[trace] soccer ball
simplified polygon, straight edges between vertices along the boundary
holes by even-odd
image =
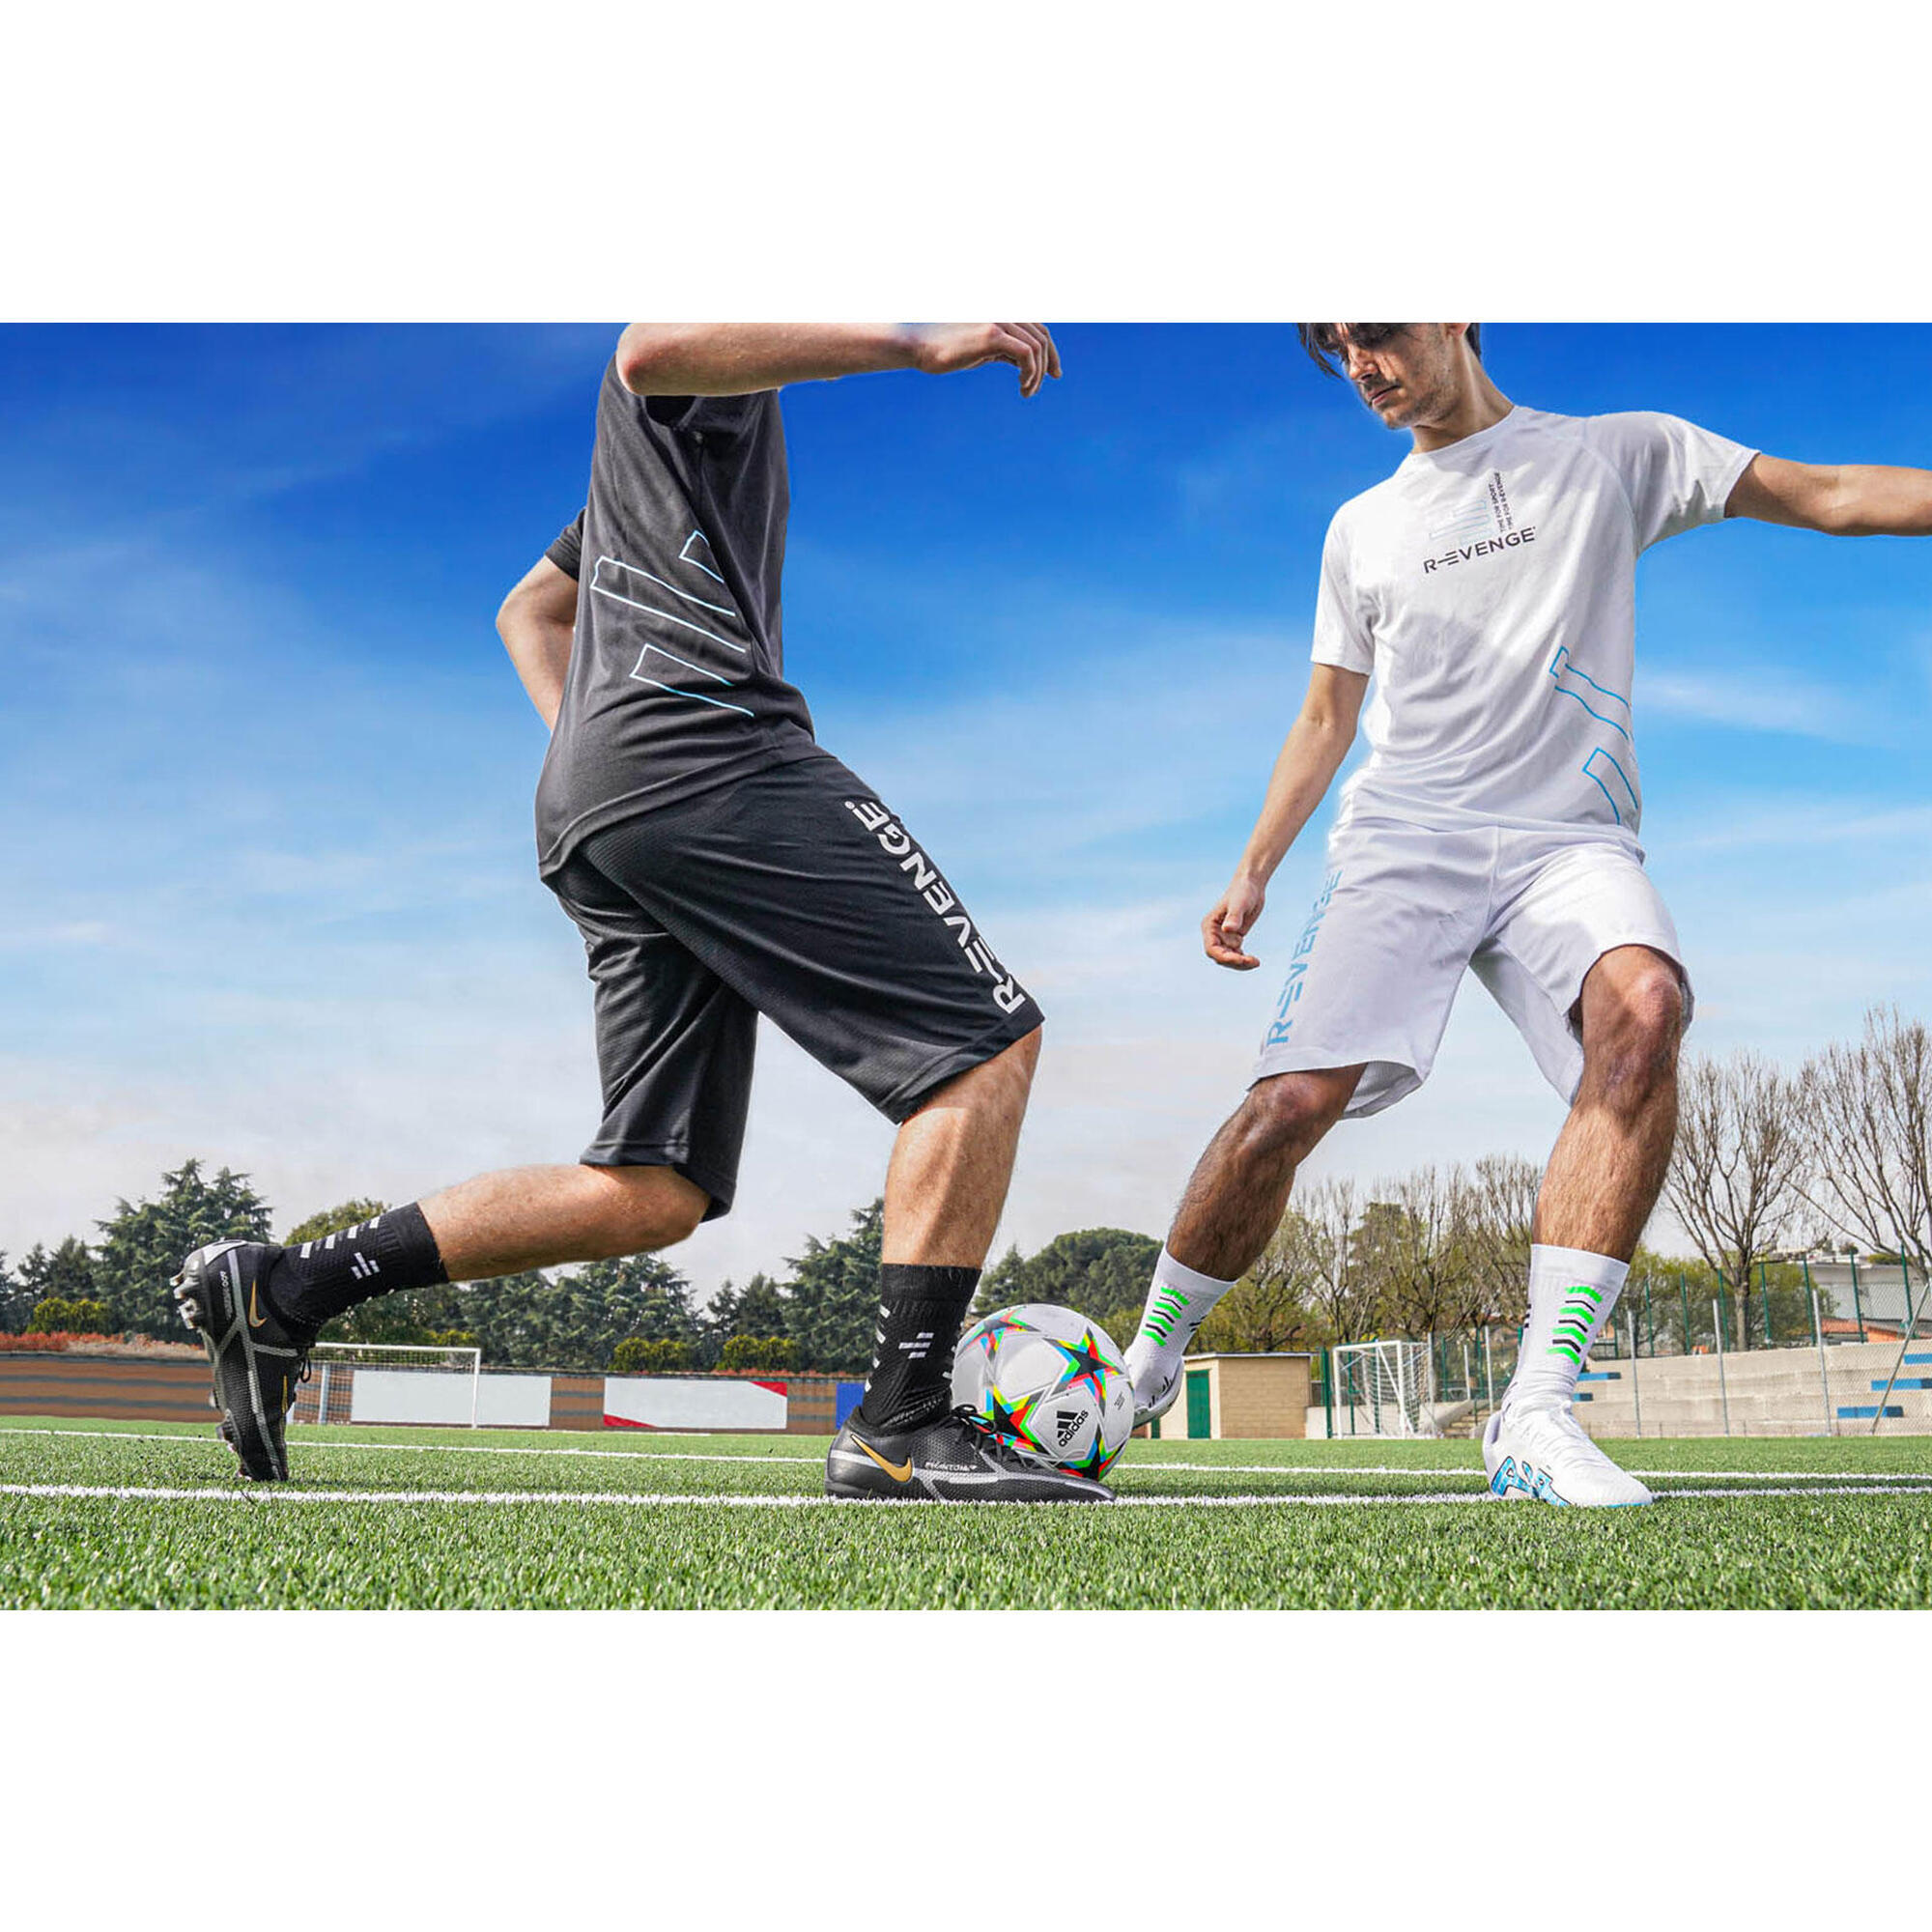
[[[953,1403],[976,1411],[997,1431],[1059,1465],[1097,1480],[1113,1464],[1132,1433],[1133,1388],[1120,1351],[1103,1328],[1062,1305],[1029,1304],[1001,1310],[982,1319],[962,1337],[953,1360]]]

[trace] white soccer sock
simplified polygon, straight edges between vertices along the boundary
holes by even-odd
[[[1531,1248],[1529,1316],[1522,1337],[1517,1370],[1505,1394],[1504,1406],[1532,1401],[1567,1409],[1583,1363],[1613,1310],[1629,1271],[1628,1264],[1591,1252],[1538,1244]]]
[[[1126,1364],[1137,1386],[1146,1368],[1157,1360],[1165,1370],[1177,1363],[1206,1317],[1235,1283],[1206,1275],[1181,1264],[1163,1247],[1157,1262],[1140,1327],[1127,1351]]]

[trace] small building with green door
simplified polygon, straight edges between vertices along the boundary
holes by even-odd
[[[1191,1354],[1184,1359],[1182,1392],[1166,1415],[1137,1434],[1156,1440],[1300,1438],[1306,1435],[1312,1358],[1308,1353]]]

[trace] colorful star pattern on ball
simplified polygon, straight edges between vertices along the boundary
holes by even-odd
[[[1100,1347],[1091,1326],[1084,1329],[1080,1341],[1071,1343],[1049,1337],[1044,1338],[1063,1357],[1066,1366],[1060,1385],[1063,1390],[1087,1385],[1096,1406],[1104,1406],[1107,1391],[1106,1384],[1119,1375],[1120,1369],[1100,1352]]]
[[[1015,1317],[1009,1315],[996,1317],[987,1321],[976,1339],[979,1346],[987,1361],[991,1361],[1004,1337],[1009,1334],[1035,1332],[1033,1324]]]
[[[1110,1450],[1106,1443],[1106,1431],[1103,1422],[1094,1429],[1089,1451],[1083,1458],[1065,1465],[1090,1478],[1099,1480],[1112,1465],[1124,1446],[1124,1439]]]
[[[1029,1447],[1043,1451],[1045,1447],[1035,1435],[1032,1426],[1032,1417],[1044,1398],[1044,1391],[1023,1396],[1009,1403],[997,1388],[989,1385],[983,1397],[982,1413],[987,1423],[996,1433],[1007,1435]]]

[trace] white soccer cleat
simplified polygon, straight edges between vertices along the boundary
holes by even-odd
[[[1569,1411],[1538,1404],[1505,1407],[1489,1419],[1482,1446],[1491,1493],[1504,1500],[1538,1500],[1562,1507],[1634,1507],[1654,1502],[1652,1492],[1614,1463],[1591,1441]]]
[[[1170,1363],[1162,1362],[1160,1350],[1138,1339],[1126,1351],[1123,1359],[1132,1384],[1134,1410],[1133,1429],[1138,1430],[1165,1414],[1174,1406],[1181,1386],[1185,1356],[1179,1356]]]

